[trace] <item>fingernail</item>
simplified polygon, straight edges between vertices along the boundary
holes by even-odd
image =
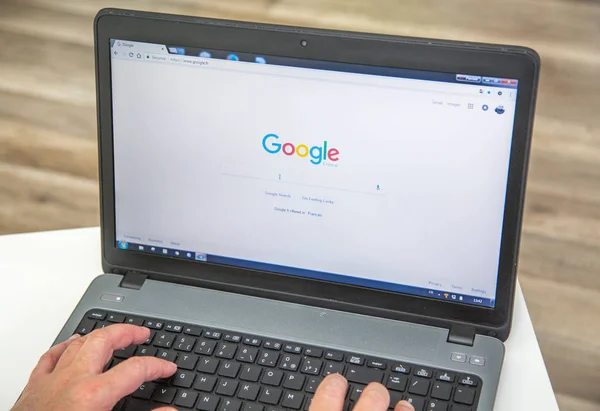
[[[415,410],[413,406],[409,402],[402,400],[404,401],[400,401],[397,405],[397,407],[399,406],[402,410],[407,411],[413,411]]]
[[[76,339],[82,337],[78,334],[75,334],[71,336],[67,341],[75,340]]]
[[[328,378],[327,380],[329,384],[333,384],[341,388],[345,388],[347,384],[347,382],[345,378],[341,375],[337,373],[335,374],[331,374]]]

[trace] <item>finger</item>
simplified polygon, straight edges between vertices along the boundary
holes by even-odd
[[[151,411],[178,411],[177,409],[170,407],[159,407],[161,408],[156,408]]]
[[[385,387],[378,383],[370,383],[362,392],[356,405],[353,409],[353,411],[387,411],[390,401],[390,397],[389,393]]]
[[[168,378],[176,372],[177,367],[174,363],[154,357],[132,357],[106,372],[97,377],[99,386],[99,401],[104,404],[110,409],[122,398],[134,392],[139,386],[145,382],[154,380],[160,378]]]
[[[414,407],[409,402],[402,400],[404,401],[399,401],[396,405],[394,409],[394,411],[415,411]]]
[[[309,411],[341,411],[343,407],[348,385],[346,379],[339,374],[331,374],[324,379],[320,384],[311,403]]]
[[[133,344],[140,344],[146,340],[150,334],[149,328],[126,324],[117,324],[101,329],[96,330],[86,336],[83,344],[73,360],[79,365],[88,371],[95,373],[100,373],[112,356],[115,350],[127,347]]]
[[[32,372],[30,378],[30,380],[38,378],[41,376],[46,375],[52,372],[56,366],[59,360],[65,351],[74,340],[80,338],[80,335],[75,334],[67,340],[50,348],[46,353],[42,355],[36,366]]]

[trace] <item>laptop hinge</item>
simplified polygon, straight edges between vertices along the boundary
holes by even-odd
[[[451,327],[448,337],[447,341],[452,343],[470,346],[473,346],[476,332],[475,328],[471,326],[460,324],[456,324]]]
[[[124,276],[120,284],[120,287],[129,289],[140,290],[144,283],[148,275],[133,271],[128,271]]]

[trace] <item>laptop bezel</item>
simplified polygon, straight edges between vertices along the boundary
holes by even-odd
[[[99,11],[95,21],[95,51],[96,63],[101,209],[102,261],[105,272],[122,273],[133,271],[146,273],[153,279],[182,283],[384,317],[448,327],[456,323],[473,325],[478,332],[506,339],[510,328],[530,141],[540,59],[533,50],[524,48],[355,33],[237,22],[112,9]],[[446,72],[459,72],[518,79],[519,85],[509,170],[499,266],[496,305],[493,309],[299,277],[212,264],[186,261],[154,255],[121,250],[116,247],[115,224],[110,39],[114,39],[217,49],[382,66]],[[307,40],[309,47],[301,47],[301,40]]]

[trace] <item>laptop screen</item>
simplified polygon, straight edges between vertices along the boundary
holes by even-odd
[[[161,44],[142,43],[116,39],[111,41],[116,227],[116,248],[189,260],[202,264],[222,264],[494,308],[507,180],[518,80],[486,77],[479,73],[442,73],[348,64]]]

